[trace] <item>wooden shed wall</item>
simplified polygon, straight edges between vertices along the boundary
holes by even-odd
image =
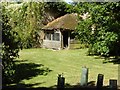
[[[61,47],[61,41],[62,43],[61,39],[62,41],[61,37],[62,35],[60,31],[59,30],[55,32],[52,33],[59,33],[59,41],[49,40],[44,39],[43,42],[43,47],[46,48],[56,49],[60,49]],[[47,30],[47,32],[48,32],[48,31]]]
[[[43,47],[47,48],[56,49],[60,49],[61,47],[61,41],[56,41],[44,40],[43,45]]]

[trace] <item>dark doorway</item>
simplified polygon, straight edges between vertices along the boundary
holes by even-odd
[[[68,31],[64,31],[63,34],[63,46],[64,48],[68,47]]]

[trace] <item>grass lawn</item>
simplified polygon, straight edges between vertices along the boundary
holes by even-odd
[[[17,60],[18,67],[17,67],[19,71],[17,73],[18,76],[16,77],[20,80],[18,80],[19,83],[23,83],[27,86],[34,87],[49,87],[53,86],[57,84],[57,75],[63,73],[65,78],[65,83],[72,85],[77,85],[75,84],[80,83],[81,74],[81,70],[83,66],[85,66],[89,68],[89,74],[88,79],[89,77],[89,82],[91,81],[95,81],[97,80],[97,76],[99,73],[104,74],[104,85],[108,85],[109,83],[109,79],[117,79],[118,77],[118,64],[108,63],[103,64],[103,60],[105,59],[100,58],[97,56],[87,56],[87,49],[83,49],[67,50],[60,50],[56,51],[45,49],[25,49],[19,52],[20,56]],[[22,79],[19,79],[20,78]],[[96,82],[95,83],[96,85]]]

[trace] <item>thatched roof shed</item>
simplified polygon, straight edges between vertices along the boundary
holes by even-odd
[[[74,30],[78,23],[77,18],[77,14],[67,14],[65,15],[60,17],[47,24],[47,25],[42,28],[44,30],[45,36],[43,42],[43,47],[49,48],[60,49],[65,48],[69,48],[70,46],[71,36],[71,32]]]
[[[75,30],[75,28],[77,25],[78,24],[77,19],[77,14],[73,13],[74,14],[67,14],[56,19],[49,23],[41,29],[45,29],[43,30],[47,29],[46,30],[61,29],[72,30]]]

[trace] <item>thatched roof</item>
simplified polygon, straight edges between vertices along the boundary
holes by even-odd
[[[60,17],[47,24],[47,25],[42,28],[42,29],[47,30],[60,29],[74,30],[75,30],[75,28],[77,25],[78,24],[77,19],[77,14],[67,14],[65,15]]]

